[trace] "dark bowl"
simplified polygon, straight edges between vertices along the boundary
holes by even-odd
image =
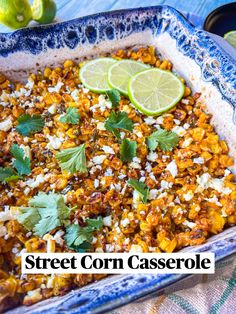
[[[228,31],[236,30],[236,2],[234,2],[221,6],[217,8],[208,15],[204,22],[203,29],[207,31],[218,35],[223,37],[225,33],[230,32]]]

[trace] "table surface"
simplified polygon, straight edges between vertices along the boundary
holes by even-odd
[[[56,0],[58,10],[57,13],[57,21],[63,21],[72,19],[78,17],[106,11],[128,8],[143,7],[147,6],[162,5],[169,5],[175,8],[185,14],[190,21],[200,28],[206,16],[213,10],[217,7],[228,3],[233,2],[228,0]],[[0,32],[9,32],[10,30],[4,26],[0,25]],[[29,1],[33,3],[33,0]]]

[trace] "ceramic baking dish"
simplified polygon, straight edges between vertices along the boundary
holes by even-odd
[[[103,13],[85,17],[62,23],[20,30],[13,33],[0,34],[0,70],[12,79],[24,81],[29,72],[35,72],[43,68],[47,65],[56,65],[67,59],[83,60],[122,48],[152,45],[164,56],[173,63],[175,71],[185,78],[193,91],[201,93],[201,99],[206,105],[209,112],[213,115],[212,122],[218,132],[228,143],[231,154],[236,160],[236,54],[234,49],[222,39],[216,36],[197,29],[188,23],[182,15],[172,8],[165,6],[152,7]],[[50,299],[29,307],[22,306],[8,312],[12,314],[21,313],[98,313],[109,310],[155,291],[160,290],[184,278],[186,275],[138,275],[115,275],[72,292],[64,296]],[[220,234],[211,238],[207,243],[196,247],[190,247],[182,251],[193,251],[197,252],[208,251],[215,252],[217,261],[236,253],[236,227],[232,227]],[[236,167],[232,170],[236,172]]]

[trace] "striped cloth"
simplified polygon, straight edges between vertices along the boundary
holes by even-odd
[[[236,260],[234,256],[229,259],[221,262],[217,264],[215,275],[197,275],[189,277],[159,293],[155,293],[137,301],[110,312],[110,314],[190,314],[236,314]]]

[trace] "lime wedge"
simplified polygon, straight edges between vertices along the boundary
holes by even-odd
[[[29,22],[32,18],[32,14],[30,5],[28,1],[29,0],[15,0],[11,1],[7,0],[0,0],[0,23],[1,23],[10,28],[15,29],[21,28],[27,26]]]
[[[232,46],[236,48],[236,30],[232,30],[234,31],[227,32],[224,36],[224,40],[225,38]]]
[[[131,60],[122,60],[117,62],[109,68],[108,73],[108,82],[111,87],[116,89],[122,93],[123,94],[128,95],[128,84],[131,77],[139,72],[144,71],[142,70],[146,70],[151,67],[147,65],[137,61]]]
[[[158,115],[168,110],[174,106],[182,97],[184,93],[184,86],[178,77],[171,72],[163,70],[157,68],[154,68],[141,72],[133,76],[129,82],[128,91],[129,97],[134,106],[142,112],[146,114],[151,116]]]
[[[55,2],[52,0],[34,0],[32,8],[32,14],[33,20],[34,20],[42,24],[44,24],[51,23],[54,19],[56,14],[56,10],[57,10]]]
[[[80,79],[84,86],[94,92],[99,93],[104,93],[109,90],[110,90],[110,86],[108,85],[107,78],[108,70],[110,66],[114,64],[117,60],[110,58],[99,58],[87,62],[84,64],[80,70]]]

